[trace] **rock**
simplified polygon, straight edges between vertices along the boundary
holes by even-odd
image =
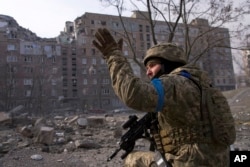
[[[56,144],[64,144],[66,142],[65,138],[61,137],[59,137],[56,142],[58,143]]]
[[[58,137],[64,137],[64,135],[65,137],[64,132],[57,132],[54,134]]]
[[[25,137],[32,138],[33,137],[33,133],[31,129],[26,126],[25,126],[20,129],[20,133]]]
[[[39,118],[35,121],[33,131],[34,136],[37,136],[39,134],[40,130],[40,129],[42,126],[46,126],[46,122],[44,118]]]
[[[68,121],[68,125],[70,125],[74,122],[80,117],[76,116],[74,117]]]
[[[11,150],[11,146],[12,146],[10,142],[4,142],[0,144],[0,153],[7,153]]]
[[[17,146],[19,148],[27,147],[32,143],[30,138],[29,141],[27,138],[26,140],[19,142]]]
[[[70,142],[65,145],[65,148],[64,152],[73,152],[76,148],[76,146],[74,142]]]
[[[44,127],[41,127],[39,132],[35,139],[35,142],[45,144],[52,144],[54,135],[54,128],[48,127],[42,126]]]
[[[91,116],[87,118],[88,125],[91,127],[97,127],[104,126],[106,121],[105,122],[105,117],[99,116]]]
[[[91,141],[81,140],[76,140],[75,143],[76,148],[80,148],[93,149],[101,148],[101,145],[98,144]]]
[[[6,143],[0,143],[0,153],[4,153],[4,154],[8,152],[9,152],[10,149],[8,144]]]
[[[86,128],[88,124],[88,120],[85,118],[80,118],[78,119],[77,120],[77,124],[80,126],[78,127],[85,128]]]
[[[39,161],[43,159],[43,157],[41,155],[37,154],[34,155],[33,156],[32,154],[31,159]]]
[[[12,123],[12,119],[9,114],[4,112],[0,112],[0,125],[7,125]]]
[[[39,118],[35,121],[34,126],[36,127],[40,127],[46,125],[46,120],[43,118]]]

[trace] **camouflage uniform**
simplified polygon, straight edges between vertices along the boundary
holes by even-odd
[[[229,166],[229,147],[224,148],[216,146],[210,142],[210,138],[202,136],[201,124],[200,105],[201,95],[200,90],[194,82],[187,78],[179,75],[175,75],[178,71],[185,70],[191,74],[196,81],[203,81],[207,74],[202,71],[197,67],[189,65],[186,65],[176,69],[169,74],[164,74],[159,77],[163,84],[165,93],[164,102],[164,107],[162,111],[158,113],[158,118],[160,129],[160,134],[166,159],[171,163],[173,167],[224,167]],[[127,106],[136,110],[147,112],[155,112],[158,100],[158,95],[156,90],[152,84],[141,79],[135,76],[131,67],[121,50],[121,40],[117,44],[108,31],[104,29],[100,29],[96,36],[101,44],[99,44],[95,41],[93,42],[96,47],[101,50],[107,63],[110,73],[113,88],[116,94]],[[135,151],[129,154],[125,160],[125,167],[135,167],[150,166],[150,164],[153,160],[154,154],[151,152],[144,153]],[[163,45],[158,45],[148,50],[146,56],[151,55],[161,57],[166,56],[166,52],[170,61],[174,61],[179,54],[184,54],[184,52],[176,49],[178,47],[170,47],[166,49]],[[185,65],[186,59],[182,56],[177,60]]]
[[[154,157],[155,153],[150,151],[134,151],[130,153],[125,159],[124,163],[124,167],[149,167],[152,162],[154,161]]]
[[[162,131],[172,131],[176,127],[187,132],[186,127],[192,128],[198,126],[200,119],[200,92],[197,86],[193,82],[186,78],[178,75],[173,75],[170,73],[160,77],[163,83],[165,91],[165,100],[163,112],[159,112],[158,117]],[[107,60],[113,87],[115,92],[127,106],[137,110],[148,112],[155,112],[158,96],[156,91],[152,84],[144,81],[134,75],[129,63],[119,50],[115,50]],[[166,143],[167,148],[165,156],[166,156],[167,160],[173,161],[173,167],[211,166],[222,167],[228,166],[229,160],[229,148],[225,148],[223,151],[217,152],[215,146],[207,143],[196,143],[196,141],[185,141],[175,144],[171,144],[173,140],[169,135],[169,143]],[[204,73],[195,67],[187,65],[181,68],[191,73],[194,78],[203,78]],[[124,165],[127,167],[134,167],[137,165]],[[141,160],[141,155],[137,157]],[[130,156],[126,158],[129,158],[134,156]],[[181,69],[177,69],[174,72]],[[187,138],[182,140],[188,140]]]

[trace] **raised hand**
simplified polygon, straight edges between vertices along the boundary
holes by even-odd
[[[117,50],[122,50],[123,41],[122,37],[117,43],[109,31],[105,28],[99,28],[95,34],[96,40],[93,40],[93,44],[103,55],[103,56],[105,59],[109,57],[112,51]]]

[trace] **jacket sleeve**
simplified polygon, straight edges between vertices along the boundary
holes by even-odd
[[[126,58],[126,57],[123,56],[121,51],[117,50],[112,52],[111,56],[106,60],[109,70],[112,84],[112,86],[116,94],[127,106],[136,110],[143,111],[147,111],[152,112],[156,110],[157,100],[158,96],[156,91],[152,84],[143,80],[140,78],[136,77],[133,73],[133,71],[129,63]]]

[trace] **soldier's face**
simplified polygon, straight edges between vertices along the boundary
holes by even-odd
[[[153,62],[151,63],[149,62],[146,67],[147,71],[146,70],[146,74],[151,80],[161,69],[161,65],[162,64]]]

